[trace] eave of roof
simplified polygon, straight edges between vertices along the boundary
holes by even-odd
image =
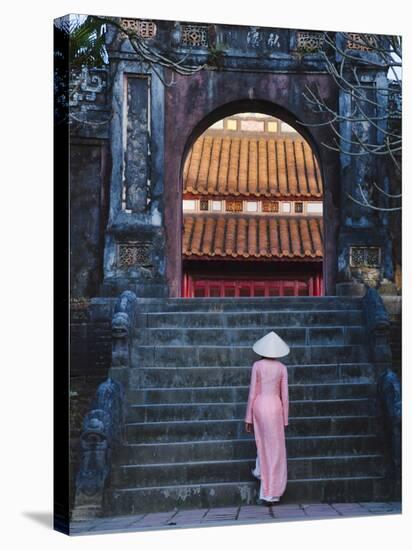
[[[264,258],[319,260],[323,258],[323,217],[267,216],[227,215],[199,215],[184,215],[183,253],[184,257],[205,257],[219,259],[223,257],[240,258]]]
[[[315,157],[310,147],[305,140],[301,139],[226,136],[222,137],[206,134],[196,140],[185,162],[183,173],[183,192],[195,195],[225,196],[284,197],[306,197],[321,198],[323,193],[320,171]]]

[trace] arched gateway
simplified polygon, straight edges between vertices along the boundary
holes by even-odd
[[[170,69],[160,68],[154,71],[135,59],[130,44],[113,34],[111,46],[116,53],[116,70],[113,74],[111,85],[113,112],[109,126],[99,127],[99,135],[108,134],[111,154],[104,161],[104,168],[110,168],[107,224],[103,227],[104,239],[103,282],[99,289],[101,293],[113,295],[126,288],[134,289],[138,296],[183,296],[182,252],[182,179],[185,158],[197,138],[211,125],[224,118],[242,112],[255,112],[278,118],[296,129],[309,144],[317,160],[323,186],[323,291],[326,296],[340,293],[336,285],[344,286],[353,281],[372,280],[375,286],[382,280],[393,280],[392,244],[384,212],[363,208],[348,198],[348,194],[356,195],[359,178],[375,181],[382,189],[387,184],[379,180],[386,176],[362,156],[339,154],[332,146],[335,136],[329,125],[321,124],[318,116],[303,97],[308,88],[318,90],[329,107],[344,116],[350,113],[350,103],[325,69],[322,55],[315,50],[308,54],[299,50],[298,31],[262,28],[253,32],[262,39],[253,45],[249,28],[211,25],[217,34],[228,46],[217,67],[210,64],[192,75],[175,74]],[[175,55],[188,55],[193,63],[201,65],[208,60],[208,46],[203,44],[180,44],[170,46]],[[371,82],[384,78],[383,72],[365,64],[358,70]],[[174,32],[172,22],[155,23],[160,37]],[[371,255],[375,258],[372,266],[364,259]],[[276,47],[272,47],[271,34],[277,36]]]
[[[256,359],[252,344],[273,329],[291,346],[285,361],[288,370],[291,409],[288,446],[290,481],[285,498],[290,502],[368,502],[395,493],[385,477],[381,426],[374,404],[378,374],[391,365],[389,319],[378,292],[371,288],[361,297],[359,282],[387,286],[393,281],[392,241],[386,212],[364,208],[349,199],[361,182],[387,190],[387,173],[376,159],[334,151],[334,132],[305,101],[304,91],[315,88],[329,107],[344,118],[351,113],[351,98],[337,88],[325,66],[318,32],[243,26],[192,24],[167,21],[120,20],[124,29],[138,29],[146,46],[194,66],[208,65],[193,74],[176,74],[160,65],[141,62],[122,31],[109,25],[106,38],[111,68],[82,71],[72,111],[76,117],[71,129],[71,296],[93,298],[74,310],[82,326],[71,334],[72,377],[78,372],[88,383],[91,364],[101,377],[103,360],[110,380],[100,390],[102,407],[108,407],[124,440],[118,455],[105,456],[89,428],[104,411],[94,407],[83,427],[81,474],[77,479],[75,512],[80,519],[87,512],[117,515],[174,509],[248,505],[256,502],[257,486],[249,471],[257,455],[243,423],[251,366]],[[386,78],[385,71],[361,62],[356,75],[372,86]],[[84,392],[81,381],[72,386],[82,394],[72,407],[83,416]],[[103,489],[108,462],[113,459],[111,482]],[[350,136],[351,127],[342,123],[341,136]],[[90,456],[95,468],[95,479],[90,482]],[[92,497],[86,488],[94,485],[98,489]],[[356,56],[367,56],[369,51],[357,50]],[[90,124],[79,124],[87,116]]]
[[[173,120],[170,122],[171,140],[174,145],[173,152],[170,157],[171,170],[178,169],[178,188],[168,195],[166,203],[165,218],[170,220],[167,227],[182,227],[185,233],[183,216],[181,206],[184,189],[184,173],[185,161],[196,142],[205,131],[224,118],[235,117],[240,113],[260,113],[266,115],[267,119],[272,118],[283,122],[285,126],[295,130],[300,138],[311,151],[315,159],[317,174],[313,177],[317,178],[322,189],[321,197],[323,210],[322,238],[322,266],[319,264],[320,274],[313,272],[312,284],[317,286],[316,292],[313,285],[308,295],[335,294],[336,275],[336,259],[339,193],[339,187],[336,169],[337,158],[334,153],[320,147],[321,140],[325,138],[325,128],[310,128],[299,121],[304,114],[309,124],[311,119],[302,107],[303,101],[294,103],[292,96],[287,102],[279,89],[282,81],[277,74],[253,74],[255,87],[249,87],[248,91],[252,99],[239,98],[235,96],[242,94],[241,78],[246,76],[235,73],[227,73],[227,82],[220,82],[224,76],[214,72],[209,78],[216,81],[211,88],[221,90],[220,97],[212,98],[220,105],[205,114],[200,101],[195,103],[196,109],[189,109],[188,117],[183,117],[186,123],[185,128],[175,128],[178,123],[176,109],[171,109],[170,113]],[[166,229],[169,236],[167,249],[169,258],[168,274],[169,286],[175,296],[187,295],[186,281],[182,267],[181,252],[185,255],[184,244],[176,231],[173,235]],[[283,175],[287,190],[294,185],[290,180],[293,174],[299,179],[294,150],[285,161],[296,165]],[[175,167],[177,149],[181,150],[182,154],[179,165]],[[193,120],[193,126],[188,128],[188,124],[198,108],[198,118]],[[290,194],[288,190],[289,197],[299,199],[300,195]],[[259,135],[251,133],[250,138],[259,139]],[[290,141],[292,133],[284,136],[286,141]],[[189,90],[184,93],[189,98],[193,94]],[[268,133],[264,134],[268,139],[275,138]],[[261,98],[253,98],[256,95],[266,96]],[[285,106],[279,105],[281,99]],[[234,100],[225,102],[225,98]],[[295,287],[294,293],[300,293]],[[202,75],[195,75],[198,80]],[[282,199],[288,199],[285,194]],[[290,236],[290,226],[287,230]]]

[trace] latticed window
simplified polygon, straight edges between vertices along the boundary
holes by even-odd
[[[200,211],[208,211],[209,209],[209,201],[206,199],[201,199],[199,203],[199,207]]]
[[[243,205],[242,201],[238,200],[227,200],[226,203],[226,211],[231,212],[242,212],[243,210]]]
[[[150,265],[150,245],[146,243],[125,243],[118,246],[118,263],[119,267],[128,267],[136,265]]]
[[[350,247],[350,265],[353,267],[378,267],[380,264],[380,259],[381,255],[379,247],[359,247]]]
[[[303,202],[295,202],[294,207],[295,213],[303,213]]]
[[[139,24],[139,36],[142,38],[152,38],[156,36],[156,27],[155,22],[142,20]]]
[[[304,53],[311,53],[316,52],[322,49],[324,38],[323,33],[311,32],[297,32],[297,50]]]
[[[182,25],[182,35],[181,44],[185,46],[208,47],[208,27],[199,25]]]
[[[279,212],[279,202],[277,201],[263,201],[262,206],[262,211],[265,212]]]
[[[148,38],[146,39],[154,38],[156,35],[157,29],[156,25],[153,21],[122,18],[120,21],[121,28],[127,31],[135,33],[142,38]],[[121,34],[123,38],[127,36],[126,32]]]

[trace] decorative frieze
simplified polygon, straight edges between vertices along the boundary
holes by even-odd
[[[317,52],[322,49],[324,41],[324,36],[323,32],[307,32],[297,31],[297,40],[296,47],[297,51],[304,53],[313,53]]]
[[[279,202],[277,201],[262,201],[262,211],[265,212],[275,212],[275,213],[279,212]]]
[[[311,215],[322,216],[323,210],[323,205],[322,201],[289,201],[268,199],[258,200],[246,200],[237,198],[222,200],[211,200],[206,197],[201,198],[187,198],[183,199],[183,212],[228,212],[232,213],[253,212],[257,214],[270,214],[277,213],[302,216],[305,215]]]
[[[122,243],[118,245],[118,267],[125,268],[136,266],[146,266],[151,265],[151,247],[150,243],[143,242],[129,242],[127,243]]]
[[[243,201],[239,200],[226,200],[226,211],[229,212],[242,212],[243,210]]]
[[[105,93],[107,84],[107,73],[106,69],[90,68],[84,67],[80,70],[73,71],[71,72],[69,103],[70,107],[80,107],[94,105],[97,103],[106,103]]]
[[[350,267],[378,267],[381,262],[381,251],[380,247],[370,247],[354,246],[350,248]]]

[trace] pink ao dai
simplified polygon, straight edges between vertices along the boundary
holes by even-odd
[[[252,367],[251,380],[245,419],[246,423],[252,423],[257,450],[257,467],[254,473],[261,478],[260,497],[269,500],[277,500],[285,491],[287,480],[287,464],[284,426],[288,425],[289,404],[288,393],[288,376],[286,366],[278,360],[264,358],[255,362]]]

